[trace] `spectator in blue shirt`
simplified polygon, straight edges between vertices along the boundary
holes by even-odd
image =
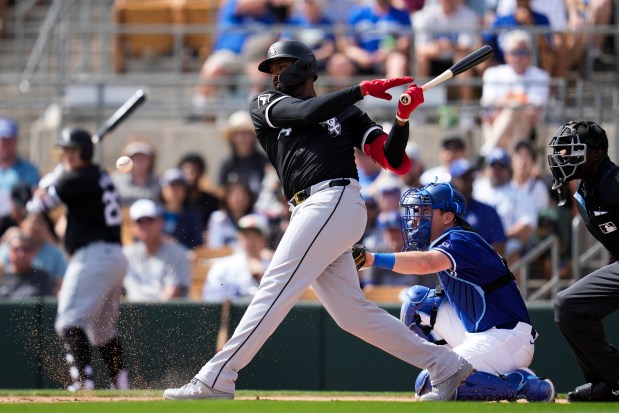
[[[374,0],[371,5],[353,9],[348,20],[348,29],[343,42],[344,46],[343,53],[337,53],[330,61],[326,71],[332,76],[345,77],[360,74],[383,75],[389,78],[403,76],[409,73],[410,48],[412,33],[412,28],[410,18],[407,12],[393,7],[390,0]]]
[[[336,43],[334,31],[333,22],[330,18],[326,16],[325,8],[327,0],[301,0],[296,3],[295,12],[287,24],[291,28],[282,33],[281,40],[294,40],[302,42],[311,48],[316,58],[318,71],[321,72],[326,69],[327,63],[335,51],[336,47]]]
[[[278,36],[274,29],[276,24],[286,22],[290,9],[290,0],[226,0],[221,7],[217,21],[217,36],[215,40],[212,53],[203,65],[200,74],[201,83],[198,90],[198,94],[194,97],[194,107],[201,108],[210,103],[215,104],[217,100],[218,86],[223,78],[227,76],[244,74],[257,83],[265,76],[257,70],[258,62],[262,60],[268,48]],[[260,86],[256,85],[256,92],[262,90]]]
[[[177,241],[189,249],[194,248],[203,244],[203,236],[204,228],[197,213],[188,207],[187,203],[188,189],[188,185],[182,171],[177,168],[172,168],[165,171],[160,178],[161,194],[161,199],[163,207],[164,231],[172,239]]]
[[[501,255],[504,253],[506,238],[505,232],[499,216],[495,208],[489,205],[476,200],[472,195],[475,169],[465,158],[454,160],[450,165],[451,185],[462,193],[466,200],[467,208],[464,217],[467,223],[471,225],[472,229],[477,233]]]
[[[18,139],[18,123],[13,119],[4,117],[0,117],[0,217],[4,216],[9,214],[11,209],[11,200],[10,196],[12,188],[19,182],[24,182],[31,186],[37,185],[40,177],[38,169],[31,163],[19,157],[17,153]]]

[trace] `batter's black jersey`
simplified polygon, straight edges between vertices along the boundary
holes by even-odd
[[[385,132],[354,104],[362,98],[360,88],[356,86],[344,90],[317,97],[299,99],[274,90],[264,91],[253,98],[250,109],[258,140],[276,169],[282,184],[284,193],[287,199],[292,198],[295,193],[325,180],[340,178],[350,178],[359,179],[354,158],[354,147],[362,149],[364,144],[371,142]]]
[[[65,205],[67,210],[67,226],[65,236],[65,249],[71,255],[79,248],[97,241],[120,243],[121,239],[120,232],[122,217],[119,196],[108,173],[97,165],[89,165],[89,166],[62,174],[54,186],[56,194]]]
[[[575,195],[579,211],[590,233],[613,255],[615,259],[619,259],[619,167],[608,159],[602,162],[590,187],[585,190],[583,183],[581,182]]]

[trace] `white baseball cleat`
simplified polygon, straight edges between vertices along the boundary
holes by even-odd
[[[432,391],[429,392],[423,395],[418,399],[421,401],[446,401],[451,399],[451,397],[456,390],[474,370],[471,364],[466,361],[467,360],[462,359],[462,363],[456,373],[442,382],[432,386]]]
[[[184,399],[234,399],[234,394],[220,391],[209,386],[200,381],[196,378],[193,378],[188,384],[176,389],[169,389],[165,390],[163,395],[165,399],[179,400]]]

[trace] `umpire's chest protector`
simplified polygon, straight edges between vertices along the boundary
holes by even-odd
[[[610,161],[608,164],[603,164],[601,167],[606,166],[592,186],[585,195],[581,184],[574,196],[580,214],[583,219],[588,230],[615,258],[619,258],[619,167]]]

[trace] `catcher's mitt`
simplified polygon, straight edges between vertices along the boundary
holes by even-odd
[[[355,262],[356,268],[358,270],[360,270],[364,265],[366,261],[366,249],[364,245],[362,244],[355,244],[352,248],[352,255]]]

